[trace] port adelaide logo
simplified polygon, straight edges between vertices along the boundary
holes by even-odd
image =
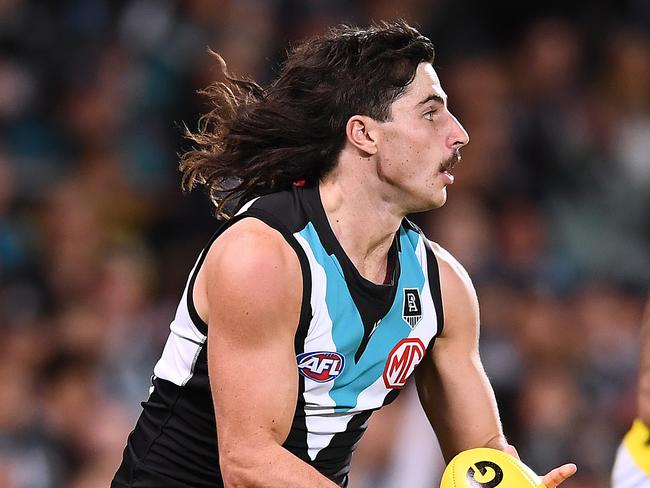
[[[344,356],[336,352],[322,351],[317,351],[299,354],[296,358],[298,369],[301,375],[312,380],[320,383],[324,383],[333,380],[341,374],[345,366]]]
[[[418,324],[422,317],[422,309],[420,296],[418,288],[406,288],[402,290],[404,294],[403,307],[403,320],[413,329]]]

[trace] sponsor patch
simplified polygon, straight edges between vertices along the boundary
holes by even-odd
[[[420,338],[404,338],[391,350],[386,363],[383,375],[384,382],[386,387],[392,389],[400,389],[404,387],[408,379],[425,355],[426,349]]]
[[[299,371],[301,375],[314,381],[322,383],[333,380],[340,375],[344,368],[345,362],[343,355],[336,352],[322,351],[303,353],[296,357]]]

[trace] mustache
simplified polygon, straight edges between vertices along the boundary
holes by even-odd
[[[455,149],[450,157],[441,164],[441,172],[451,172],[455,166],[459,163],[462,158],[459,149]]]

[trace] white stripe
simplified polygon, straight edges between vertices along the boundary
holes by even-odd
[[[319,383],[304,377],[305,390],[303,396],[306,403],[305,407],[308,451],[310,457],[313,461],[319,452],[328,445],[334,434],[345,430],[349,417],[343,417],[334,413],[335,402],[329,394],[334,381]],[[313,315],[310,323],[304,348],[304,352],[321,351],[336,351],[336,347],[332,337],[332,322],[325,302],[327,282],[326,272],[317,261],[309,244],[298,232],[294,236],[305,252],[310,265],[312,286],[310,302]],[[312,408],[318,407],[317,414]],[[336,420],[332,421],[331,415],[335,416]]]
[[[206,336],[199,331],[192,320],[187,305],[187,296],[191,278],[197,270],[198,265],[202,258],[209,250],[205,249],[197,259],[190,273],[174,319],[170,326],[170,332],[161,357],[154,369],[155,376],[168,380],[180,386],[184,385],[191,379],[198,354],[206,340]],[[248,210],[259,197],[256,197],[247,202],[237,213],[237,216]]]
[[[187,297],[190,281],[198,265],[199,257],[191,271],[182,296],[178,306],[174,320],[170,323],[170,332],[161,357],[154,368],[154,376],[170,381],[179,386],[183,386],[191,379],[197,357],[207,337],[197,329],[190,316],[187,304]]]
[[[256,197],[254,198],[243,205],[235,215],[239,215],[243,213],[248,210],[259,197]]]
[[[439,332],[438,329],[439,323],[435,307],[431,293],[430,283],[428,273],[428,260],[429,256],[427,254],[423,236],[421,235],[415,252],[421,266],[425,280],[421,297],[423,318],[427,317],[431,317],[431,323],[423,323],[416,327],[409,337],[417,337],[421,338],[424,344],[428,344],[432,337]],[[433,278],[438,280],[438,277]]]
[[[319,409],[317,414],[309,415],[309,411],[306,409],[306,423],[308,430],[307,438],[308,450],[308,455],[313,462],[320,451],[329,446],[332,439],[335,435],[346,431],[349,422],[356,413],[331,413],[325,414]]]
[[[427,246],[425,242],[426,237],[421,234],[415,252],[417,258],[420,263],[425,279],[425,281],[423,289],[422,300],[431,306],[429,310],[434,321],[435,334],[439,333],[438,326],[439,328],[439,322],[431,293],[430,283],[428,273],[428,260],[429,256],[427,252]],[[423,304],[423,316],[425,312],[424,307],[424,302]],[[440,279],[437,275],[434,279]]]

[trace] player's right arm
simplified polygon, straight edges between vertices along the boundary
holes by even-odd
[[[244,219],[225,231],[216,241],[209,251],[197,282],[197,305],[203,303],[203,314],[208,324],[208,366],[215,413],[220,466],[225,485],[232,488],[245,487],[337,487],[332,481],[282,447],[291,427],[298,393],[298,375],[295,356],[294,338],[299,320],[302,298],[302,274],[296,253],[278,232],[256,219]]]

